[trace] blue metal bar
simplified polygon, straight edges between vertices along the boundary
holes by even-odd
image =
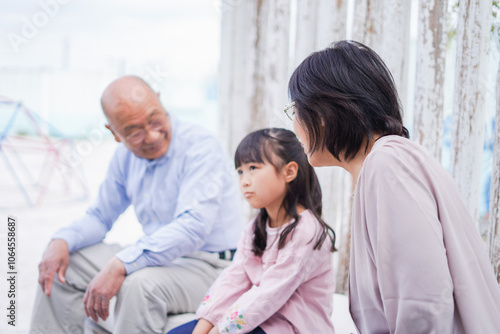
[[[5,128],[3,131],[0,135],[0,149],[1,151],[1,146],[3,141],[7,135],[8,132],[13,125],[15,119],[18,113],[21,108],[22,103],[20,102],[18,102],[14,111]]]

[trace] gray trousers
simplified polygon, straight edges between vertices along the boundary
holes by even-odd
[[[131,274],[126,277],[116,297],[114,316],[113,333],[117,334],[124,333],[128,334],[139,333],[164,333],[168,314],[194,312],[203,298],[208,289],[223,269],[228,266],[230,262],[226,260],[220,260],[217,253],[197,252],[175,260],[170,265],[163,267],[146,267]],[[83,326],[86,318],[83,305],[83,297],[88,285],[93,278],[121,248],[119,245],[110,245],[101,243],[79,250],[71,255],[69,265],[66,272],[66,284],[62,284],[56,277],[53,284],[51,296],[47,297],[39,286],[36,296],[29,333],[83,333]]]

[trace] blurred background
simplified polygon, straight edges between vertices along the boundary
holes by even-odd
[[[83,2],[67,0],[12,1],[0,0],[0,95],[11,102],[0,104],[0,133],[34,137],[40,130],[56,139],[69,138],[84,141],[65,155],[72,157],[73,164],[91,154],[95,147],[112,138],[105,128],[99,99],[104,87],[117,77],[127,74],[135,74],[142,77],[161,93],[161,99],[166,109],[184,119],[203,125],[218,134],[222,141],[227,141],[226,128],[221,127],[218,99],[218,69],[227,65],[219,63],[221,46],[221,16],[246,5],[244,0],[141,1],[91,0]],[[450,134],[452,122],[453,92],[456,46],[455,29],[459,1],[448,1],[448,33],[444,98],[444,123],[442,163],[448,169],[450,160]],[[488,211],[490,170],[492,159],[495,92],[485,98],[486,119],[481,183],[480,216],[485,216]],[[415,52],[417,37],[417,14],[412,14],[409,26],[407,91],[414,91],[415,65]],[[49,198],[31,198],[14,190],[0,204],[0,208],[39,204]],[[296,41],[301,32],[296,31],[297,21],[290,19],[290,29],[288,74],[292,71],[296,62]],[[497,48],[491,47],[490,57],[490,70],[484,87],[494,87],[498,53]],[[408,94],[408,98],[403,100],[405,109],[405,121],[411,133],[413,129],[414,94]],[[353,1],[347,1],[347,25],[345,36],[352,39],[352,23],[356,8]],[[5,189],[9,183],[16,189],[19,183],[29,183],[28,176],[18,175],[20,180],[0,179]],[[16,102],[20,102],[36,117],[37,125],[24,113],[16,110]],[[26,169],[15,164],[12,157],[9,166],[0,160],[0,168]],[[297,16],[297,0],[290,1],[290,17]],[[332,39],[324,37],[316,39],[318,47],[326,47]],[[413,0],[406,3],[415,13],[418,1]],[[43,164],[35,174],[47,179]],[[38,153],[45,154],[44,150],[37,149]],[[499,6],[494,2],[494,12]],[[236,115],[240,110],[230,110]]]
[[[0,0],[0,97],[4,97],[4,103],[0,103],[0,132],[9,138],[3,151],[9,160],[0,161],[1,171],[17,170],[16,176],[4,174],[0,183],[8,193],[2,192],[0,208],[38,205],[51,200],[56,186],[53,179],[42,198],[29,185],[40,179],[48,179],[46,168],[69,165],[60,161],[47,161],[50,151],[57,148],[75,168],[100,145],[113,140],[104,126],[105,122],[100,105],[100,96],[104,88],[113,80],[125,74],[141,75],[155,90],[161,92],[160,97],[167,110],[186,120],[203,125],[212,131],[217,132],[217,73],[220,45],[220,5],[217,1],[197,0],[184,2],[164,1],[130,1],[125,3],[113,0],[83,2],[63,0],[17,1]],[[48,146],[32,137],[40,137],[40,131],[50,136],[53,143]],[[30,111],[16,110],[19,101]],[[76,141],[61,143],[62,138],[69,138]],[[38,159],[42,166],[33,166]]]
[[[96,194],[116,145],[107,130],[99,102],[102,91],[111,81],[124,74],[134,74],[142,77],[158,92],[165,109],[183,119],[202,125],[218,135],[230,155],[243,136],[256,128],[267,126],[291,127],[281,110],[287,102],[286,82],[293,70],[310,52],[324,48],[333,40],[355,38],[370,46],[382,55],[395,75],[405,111],[405,123],[414,137],[417,73],[419,28],[426,19],[419,16],[420,5],[431,1],[403,0],[234,0],[143,1],[93,0],[82,1],[62,0],[0,0],[0,219],[6,222],[8,214],[16,216],[19,222],[19,328],[6,328],[0,322],[0,333],[26,333],[37,279],[37,264],[52,234],[83,213]],[[479,196],[474,195],[472,204],[481,234],[486,236],[494,146],[495,84],[499,60],[498,38],[491,38],[487,57],[488,69],[479,86],[484,95],[481,134],[476,136],[483,144],[478,166],[474,172],[474,185],[480,182]],[[459,18],[459,0],[448,0],[443,18],[445,30],[442,99],[439,144],[443,149],[436,156],[449,171],[452,146],[462,130],[453,127],[452,116],[459,110],[454,107],[456,60],[462,51],[457,49],[457,22]],[[345,172],[318,169],[324,194],[327,221],[336,228],[341,243],[349,229],[351,184]],[[142,231],[132,210],[127,210],[107,237],[107,241],[129,244],[141,236]],[[492,1],[493,25],[498,23],[498,1]],[[371,3],[375,8],[364,15],[365,3]],[[2,306],[5,286],[0,284],[0,306]],[[390,41],[391,45],[380,43],[371,35]],[[0,233],[0,245],[4,244],[6,232],[2,229]],[[363,31],[370,23],[381,30]],[[0,261],[6,258],[2,245]],[[394,59],[404,65],[390,63]],[[396,35],[405,37],[401,43]]]
[[[21,101],[67,135],[81,139],[102,119],[99,98],[104,87],[113,79],[124,74],[134,73],[143,77],[155,88],[162,91],[162,100],[170,111],[177,111],[187,118],[205,125],[215,131],[216,78],[219,55],[219,22],[217,2],[204,0],[180,2],[172,1],[131,1],[123,2],[115,0],[63,1],[15,1],[1,0],[0,43],[0,95]],[[14,129],[20,133],[30,133],[30,129],[20,122]]]
[[[0,304],[4,308],[6,261],[4,222],[11,214],[18,219],[17,269],[19,274],[17,284],[17,325],[14,329],[1,320],[0,333],[27,333],[38,276],[37,265],[52,234],[83,213],[96,194],[116,145],[105,124],[100,105],[100,96],[104,88],[113,80],[125,74],[135,74],[144,78],[159,93],[163,104],[168,111],[183,119],[203,125],[215,133],[217,129],[217,74],[220,50],[220,2],[208,0],[172,1],[135,0],[131,1],[103,0],[74,1],[64,0],[16,1],[0,0],[0,211],[1,215],[0,250],[1,265]],[[130,245],[143,234],[132,210],[128,210],[109,234],[107,241]]]

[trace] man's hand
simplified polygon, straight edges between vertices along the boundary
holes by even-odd
[[[117,294],[123,282],[126,275],[126,271],[123,262],[116,257],[113,257],[108,263],[93,279],[88,286],[83,299],[84,307],[87,317],[91,317],[96,323],[99,317],[106,320],[109,315],[109,303],[111,298]]]
[[[65,273],[70,261],[69,250],[66,241],[61,239],[54,239],[49,244],[45,252],[39,265],[39,276],[38,281],[44,293],[50,297],[53,280],[56,273],[58,274],[59,281],[65,284]]]
[[[212,329],[214,328],[213,324],[207,320],[200,318],[198,322],[192,333],[193,334],[207,334],[212,333]],[[219,333],[217,332],[216,332],[217,334]]]

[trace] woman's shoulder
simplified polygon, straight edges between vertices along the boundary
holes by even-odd
[[[390,136],[385,136],[378,139],[373,146],[371,151],[368,155],[363,165],[363,170],[369,170],[376,171],[383,166],[384,171],[399,169],[403,166],[414,168],[421,167],[425,165],[438,163],[433,157],[429,155],[427,151],[419,144],[409,139],[399,136],[392,135]]]
[[[359,186],[375,187],[383,187],[387,189],[400,189],[400,187],[404,187],[423,186],[428,187],[436,180],[445,181],[452,185],[451,177],[441,164],[419,144],[406,138],[395,136],[386,136],[377,140],[371,151],[366,158],[359,176],[358,181]]]
[[[400,154],[421,155],[430,156],[426,149],[422,146],[416,142],[410,139],[401,136],[393,135],[389,135],[387,136],[383,136],[376,140],[368,157],[374,153],[378,154],[378,155],[391,153],[396,155]]]

